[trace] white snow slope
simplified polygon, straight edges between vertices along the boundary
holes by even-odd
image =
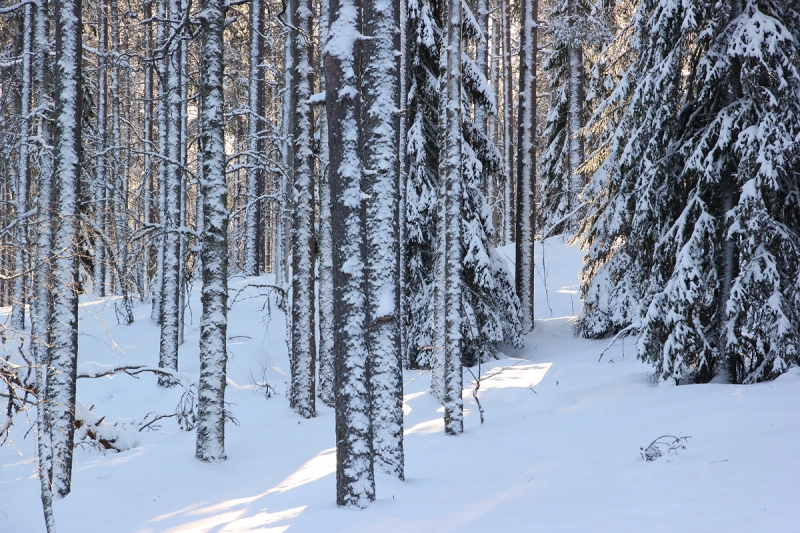
[[[650,369],[635,359],[632,339],[618,343],[597,362],[608,341],[589,341],[573,336],[571,323],[580,306],[576,284],[582,253],[554,239],[546,248],[550,312],[541,275],[537,277],[537,322],[522,351],[505,350],[505,358],[483,365],[479,397],[486,415],[482,426],[472,394],[473,376],[465,372],[466,433],[455,438],[443,435],[442,409],[428,393],[429,375],[424,372],[405,372],[406,482],[377,474],[377,501],[361,512],[335,506],[334,412],[318,402],[318,418],[303,420],[289,409],[285,393],[288,370],[282,313],[272,306],[272,320],[265,327],[264,297],[241,300],[230,311],[228,402],[240,425],[227,424],[227,462],[207,465],[194,459],[195,433],[181,431],[173,419],[162,420],[160,431],[128,432],[133,448],[120,453],[103,453],[83,447],[76,452],[72,494],[54,504],[59,532],[214,532],[486,532],[800,532],[800,373],[796,367],[774,382],[748,386],[722,384],[653,387],[648,378]],[[82,298],[80,360],[105,364],[157,364],[159,329],[149,321],[149,306],[138,306],[133,326],[116,326],[112,299]],[[0,533],[44,532],[34,464],[34,438],[20,417],[11,444],[0,448]],[[112,378],[79,380],[78,399],[108,421],[135,423],[150,412],[173,413],[181,391],[158,389],[154,376]],[[195,293],[187,319],[194,319],[180,353],[180,371],[197,374],[199,302]],[[663,434],[690,437],[684,449],[651,462],[643,461],[639,450]],[[251,383],[250,375],[259,376],[262,366],[278,394],[267,400]],[[232,293],[252,282],[267,283],[267,278],[231,281]],[[542,265],[541,245],[537,243],[537,264]]]

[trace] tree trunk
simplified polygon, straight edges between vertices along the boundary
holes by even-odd
[[[535,198],[535,180],[536,87],[537,16],[538,0],[523,0],[523,14],[520,32],[520,78],[518,120],[516,243],[516,292],[519,299],[523,333],[529,333],[534,327],[534,247],[535,221],[533,209]]]
[[[331,407],[335,406],[334,381],[334,341],[333,256],[331,237],[331,207],[327,113],[323,107],[318,123],[320,143],[319,198],[319,266],[318,304],[319,324],[318,385],[318,397],[327,405]],[[321,0],[318,26],[320,50],[328,38],[328,0]],[[326,87],[324,69],[321,69],[320,89],[324,92]]]
[[[179,166],[180,157],[181,102],[180,73],[181,42],[175,38],[174,45],[165,54],[165,99],[167,160],[165,166],[165,204],[163,226],[164,253],[161,298],[162,311],[159,359],[159,367],[174,370],[178,369],[180,273],[181,264],[180,251],[180,198],[182,190],[181,183],[182,170]],[[178,21],[181,17],[179,0],[167,0],[167,4],[170,22],[165,31],[167,36],[176,31]],[[171,386],[175,383],[171,378],[159,377],[159,385],[164,386]]]
[[[313,82],[313,71],[311,61],[312,6],[309,0],[289,0],[295,5],[292,14],[296,31],[292,32],[293,82],[294,87],[292,112],[294,116],[292,123],[293,161],[293,213],[292,252],[292,303],[290,364],[291,368],[290,404],[302,417],[309,418],[315,417],[315,372],[316,360],[314,290],[314,250],[315,246],[314,219],[315,201],[314,197],[313,114],[309,100],[312,94]]]
[[[512,150],[514,145],[513,132],[513,79],[511,59],[511,35],[510,22],[511,18],[509,0],[501,0],[501,10],[503,53],[503,84],[504,88],[503,107],[503,140],[504,172],[503,195],[503,244],[507,245],[515,241],[514,230],[512,225],[514,209],[512,198],[513,194],[513,181],[515,175],[513,165],[514,161]]]
[[[250,19],[250,40],[248,106],[248,149],[247,160],[245,250],[244,271],[247,276],[258,276],[263,270],[263,260],[259,254],[263,246],[262,209],[263,201],[259,198],[263,193],[264,185],[263,166],[261,162],[262,141],[260,132],[263,127],[264,105],[264,75],[262,65],[264,58],[264,6],[261,0],[252,0],[249,13]]]
[[[58,496],[63,497],[70,493],[74,439],[76,372],[78,349],[78,209],[81,162],[81,73],[82,53],[80,0],[59,0],[56,5],[56,102],[55,167],[58,225],[55,235],[55,248],[59,253],[55,256],[53,268],[53,318],[51,340],[51,362],[54,372],[48,373],[45,393],[52,413],[52,439],[54,454],[53,488]]]
[[[399,159],[397,155],[399,123],[399,71],[398,67],[399,31],[398,9],[395,3],[381,0],[367,0],[363,13],[363,33],[371,37],[362,44],[363,79],[362,86],[364,156],[363,189],[369,198],[366,215],[367,253],[367,297],[370,309],[368,327],[370,388],[372,392],[372,417],[373,445],[376,462],[385,472],[404,479],[403,439],[403,388],[398,306],[398,229]]]
[[[368,308],[365,299],[365,263],[366,247],[361,159],[362,139],[360,130],[361,112],[359,94],[361,71],[361,0],[330,0],[330,32],[324,59],[330,159],[334,297],[335,305],[334,324],[334,345],[337,466],[337,505],[363,508],[375,499],[374,470],[370,416],[370,400],[366,330]]]
[[[198,415],[196,457],[204,462],[225,460],[224,439],[225,409],[224,396],[226,383],[227,275],[228,265],[227,234],[228,219],[224,137],[225,122],[223,104],[224,45],[223,40],[226,7],[224,0],[204,0],[201,6],[201,70],[200,95],[202,102],[202,113],[200,117],[200,154],[203,173],[201,184],[204,201],[204,225],[201,237],[202,275],[202,311],[200,341],[200,357],[201,367],[198,394]]]
[[[461,174],[462,150],[461,114],[462,110],[461,93],[461,62],[462,48],[461,31],[462,9],[460,0],[448,0],[444,19],[443,56],[442,64],[445,69],[442,74],[445,87],[440,104],[443,108],[441,115],[444,120],[440,125],[441,136],[440,169],[440,210],[444,219],[443,232],[437,247],[444,252],[444,299],[443,395],[445,434],[456,435],[463,433],[462,367],[461,362],[462,263],[463,257],[461,237],[462,211],[462,178]]]
[[[30,175],[29,164],[29,144],[31,101],[33,26],[33,8],[30,4],[25,7],[24,16],[20,106],[20,126],[21,132],[18,159],[18,169],[15,205],[16,222],[14,251],[16,276],[14,280],[11,315],[11,327],[21,332],[25,326],[26,284],[28,277],[25,272],[28,268],[28,243],[27,220],[29,205]]]

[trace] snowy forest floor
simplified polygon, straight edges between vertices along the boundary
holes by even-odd
[[[429,394],[429,372],[405,371],[405,483],[377,473],[377,501],[362,512],[335,507],[334,412],[318,402],[318,418],[305,421],[289,409],[285,393],[289,369],[284,338],[285,320],[272,299],[271,318],[266,322],[265,298],[252,286],[240,294],[229,315],[228,403],[240,425],[226,425],[227,462],[211,465],[194,460],[195,433],[181,431],[173,419],[162,419],[160,431],[124,430],[133,448],[119,453],[104,453],[84,447],[76,451],[72,494],[54,505],[59,532],[196,532],[211,533],[475,531],[498,532],[800,532],[800,371],[794,368],[774,382],[748,386],[720,384],[654,387],[649,380],[650,369],[636,360],[632,338],[618,342],[597,362],[608,341],[590,341],[573,336],[572,322],[579,309],[577,282],[582,253],[554,238],[547,247],[543,264],[541,243],[537,244],[537,265],[547,265],[548,292],[540,275],[536,287],[537,323],[523,350],[504,349],[500,359],[483,365],[479,397],[486,416],[482,426],[473,396],[474,376],[465,370],[465,433],[457,438],[443,435],[442,408]],[[149,305],[137,305],[133,326],[117,326],[113,298],[81,298],[80,363],[156,365],[160,330],[149,320]],[[44,532],[38,482],[34,476],[34,439],[23,419],[18,420],[12,444],[0,448],[0,533]],[[122,374],[112,378],[80,379],[77,399],[109,422],[133,424],[150,412],[172,413],[181,396],[180,388],[161,390],[151,374],[137,379]],[[180,350],[180,371],[198,373],[199,299],[195,290],[187,317],[186,339]],[[648,463],[639,450],[664,434],[688,437],[686,448]],[[269,277],[232,280],[231,295],[253,283],[269,283]],[[268,399],[253,383],[265,377],[277,393]],[[499,250],[510,257],[513,247]]]

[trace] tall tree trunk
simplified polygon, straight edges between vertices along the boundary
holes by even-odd
[[[320,144],[319,197],[319,280],[318,289],[319,339],[318,368],[318,397],[327,405],[331,407],[335,406],[334,381],[334,306],[333,283],[333,252],[331,238],[331,203],[327,112],[323,108],[318,122]],[[329,8],[328,0],[321,0],[318,26],[320,51],[328,39],[328,12]],[[325,92],[326,87],[324,69],[320,69],[320,89]],[[320,64],[322,59],[320,52]]]
[[[228,219],[224,137],[225,122],[223,104],[224,43],[223,39],[226,5],[224,0],[203,0],[199,17],[201,24],[201,70],[200,95],[202,102],[202,112],[200,116],[200,154],[203,173],[201,184],[204,201],[204,225],[201,237],[202,275],[202,307],[200,353],[201,368],[198,395],[198,415],[196,457],[205,462],[225,460],[224,439],[225,409],[224,396],[226,383],[227,275],[228,266],[227,233]]]
[[[441,137],[439,174],[440,180],[440,211],[444,221],[442,225],[444,231],[438,244],[439,253],[444,253],[444,299],[443,395],[445,434],[456,435],[463,433],[462,367],[461,360],[462,262],[463,258],[461,234],[462,214],[462,178],[461,174],[462,148],[461,115],[462,111],[461,90],[461,63],[462,47],[461,32],[462,8],[460,0],[449,0],[445,8],[442,60],[444,89],[441,100],[443,122],[440,126]]]
[[[583,71],[583,53],[578,40],[574,37],[569,45],[568,60],[569,64],[568,95],[569,104],[568,113],[569,172],[570,180],[569,212],[572,213],[569,223],[569,232],[574,235],[579,231],[581,217],[575,212],[580,204],[580,196],[585,184],[585,176],[577,171],[583,161],[584,155],[584,146],[583,139],[579,132],[583,125],[583,97],[584,91],[583,84],[584,80]],[[576,15],[578,0],[570,0],[569,9],[569,24],[573,26]]]
[[[166,41],[170,32],[170,26],[167,20],[168,12],[167,4],[169,0],[152,0],[158,2],[157,7],[158,22],[156,34],[156,44],[158,48],[155,66],[158,76],[157,124],[158,144],[157,181],[157,212],[158,222],[161,227],[159,233],[156,237],[157,243],[155,273],[153,283],[151,318],[157,324],[162,324],[163,314],[163,289],[165,246],[166,210],[166,203],[168,144],[167,140],[168,130],[168,93],[167,84],[169,55]]]
[[[143,221],[145,226],[154,222],[154,218],[152,210],[153,202],[153,195],[155,191],[153,174],[152,169],[153,159],[151,155],[155,149],[153,141],[153,108],[154,86],[153,72],[154,68],[153,61],[153,52],[154,44],[153,39],[152,24],[148,24],[145,30],[145,42],[148,49],[148,60],[144,67],[144,122],[143,126],[144,134],[143,179]],[[143,245],[143,256],[139,266],[141,271],[142,287],[142,297],[151,292],[150,275],[152,261],[150,243],[146,241]],[[153,17],[152,7],[155,0],[146,0],[144,4],[144,16],[147,21]]]
[[[25,273],[28,267],[28,239],[27,224],[30,183],[29,156],[29,146],[32,79],[32,53],[34,25],[33,16],[33,8],[30,4],[25,7],[25,12],[23,20],[23,39],[20,108],[20,130],[21,130],[17,169],[18,170],[15,199],[16,226],[15,231],[15,267],[17,275],[14,280],[11,316],[11,327],[21,332],[25,326],[26,282],[28,277]]]
[[[108,146],[107,137],[107,123],[108,109],[107,100],[108,92],[107,88],[108,76],[108,21],[107,4],[105,0],[98,3],[98,23],[97,28],[99,53],[98,57],[97,122],[98,153],[96,157],[95,178],[93,189],[93,198],[95,218],[95,222],[97,229],[94,245],[93,278],[94,291],[97,296],[106,296],[106,270],[107,264],[105,239],[108,236],[103,234],[107,228],[108,211],[107,192],[108,170],[106,150]]]
[[[32,347],[36,366],[36,386],[39,393],[37,405],[37,472],[39,476],[46,529],[48,533],[56,533],[52,506],[53,494],[53,466],[52,413],[47,395],[48,375],[51,363],[51,340],[50,333],[52,274],[51,268],[52,242],[51,222],[54,218],[52,208],[52,193],[53,165],[51,149],[52,139],[50,117],[46,115],[49,108],[49,84],[48,68],[50,47],[49,36],[49,7],[46,0],[35,0],[35,30],[33,66],[37,113],[35,123],[40,144],[38,151],[39,157],[39,171],[37,175],[38,195],[36,200],[39,221],[34,246],[34,262],[37,266],[33,273],[31,316]]]
[[[292,13],[295,30],[292,34],[292,47],[294,88],[292,109],[293,177],[292,285],[291,350],[290,355],[291,377],[290,404],[298,413],[307,418],[315,417],[315,373],[316,359],[314,293],[314,251],[315,245],[314,222],[314,155],[312,146],[313,134],[313,112],[309,102],[313,87],[313,71],[311,61],[312,6],[309,0],[289,0],[294,6]]]
[[[513,132],[513,78],[511,58],[511,30],[510,25],[511,17],[509,0],[500,0],[501,26],[503,45],[503,109],[503,144],[504,170],[503,197],[503,244],[507,245],[514,241],[513,217],[514,209],[512,198],[513,194],[514,172],[514,162],[512,150],[514,145]]]
[[[374,468],[370,419],[370,401],[366,329],[368,308],[365,298],[365,265],[366,247],[361,157],[362,139],[360,130],[361,114],[359,91],[361,72],[361,0],[330,0],[330,33],[325,51],[324,64],[326,79],[326,108],[328,120],[332,224],[334,299],[337,303],[334,316],[334,346],[337,461],[337,505],[363,508],[375,499]]]
[[[114,193],[115,200],[112,211],[114,215],[114,229],[113,233],[116,243],[115,261],[119,284],[119,292],[122,296],[122,309],[120,314],[123,325],[129,325],[134,322],[132,304],[129,294],[129,286],[130,280],[128,274],[129,268],[127,240],[128,236],[128,191],[127,166],[123,164],[122,141],[122,127],[120,85],[120,62],[119,53],[120,45],[119,30],[120,22],[119,17],[118,0],[111,0],[111,38],[113,63],[111,69],[111,82],[110,86],[113,148],[112,152]]]
[[[398,306],[398,213],[399,179],[398,137],[399,125],[399,17],[396,3],[383,0],[366,0],[363,13],[363,33],[371,37],[362,44],[363,77],[362,82],[362,124],[364,168],[363,189],[369,197],[366,214],[367,254],[367,296],[370,308],[368,327],[370,388],[372,393],[372,419],[373,445],[376,462],[385,472],[404,479],[403,434],[403,388]]]
[[[522,22],[520,30],[520,76],[518,120],[516,240],[516,292],[519,299],[523,333],[530,332],[534,326],[534,246],[535,222],[534,213],[536,165],[535,156],[536,110],[536,76],[537,22],[538,0],[523,0]]]
[[[57,496],[64,497],[70,492],[74,441],[76,374],[78,350],[78,215],[79,188],[81,167],[81,63],[82,55],[81,26],[81,0],[59,0],[56,5],[56,88],[55,170],[57,202],[58,228],[55,234],[55,248],[59,253],[55,256],[53,268],[53,316],[51,346],[53,372],[48,373],[45,393],[52,413],[52,439],[54,452],[53,485]]]
[[[181,182],[182,170],[180,166],[181,93],[180,82],[181,75],[180,63],[182,42],[176,38],[173,42],[178,43],[165,52],[165,99],[167,159],[165,166],[165,204],[163,226],[164,252],[161,295],[162,307],[159,367],[174,370],[178,369],[178,348],[180,319],[179,310],[181,260],[180,255],[180,198],[182,190]],[[179,0],[167,0],[169,22],[164,34],[169,35],[177,30],[178,22],[182,16]],[[160,376],[159,383],[163,386],[172,386],[174,380]]]
[[[284,139],[281,146],[283,169],[281,173],[281,189],[282,201],[280,211],[278,229],[276,238],[278,257],[280,267],[275,280],[282,285],[288,284],[290,280],[290,261],[289,256],[291,244],[292,224],[293,186],[289,174],[294,162],[292,135],[294,128],[294,108],[296,84],[295,70],[292,49],[295,37],[294,19],[295,15],[293,11],[296,5],[293,1],[284,2],[285,9],[284,72],[284,83],[281,114],[283,127],[282,131]],[[287,340],[291,342],[290,326],[287,332]]]
[[[262,0],[252,0],[250,7],[250,39],[248,105],[248,152],[247,156],[245,248],[244,271],[247,276],[258,276],[264,269],[261,253],[263,243],[262,206],[264,202],[259,198],[263,194],[264,184],[263,166],[261,162],[261,154],[262,144],[260,131],[263,127],[262,118],[265,114],[264,99],[264,74],[262,64],[264,60],[264,5]]]

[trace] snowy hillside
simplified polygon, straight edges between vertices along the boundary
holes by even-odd
[[[285,396],[289,370],[284,336],[285,322],[273,296],[261,296],[262,289],[247,285],[269,283],[269,278],[234,278],[229,286],[236,301],[229,315],[229,350],[227,402],[238,423],[226,425],[227,462],[209,465],[194,459],[195,435],[179,429],[175,418],[164,418],[140,432],[141,423],[157,414],[172,414],[182,395],[180,386],[164,391],[150,374],[78,380],[78,401],[116,427],[130,450],[104,453],[85,445],[76,452],[72,494],[55,503],[56,523],[60,532],[209,532],[499,532],[800,532],[800,372],[796,367],[773,382],[747,386],[718,384],[655,387],[649,381],[650,368],[636,360],[631,339],[618,342],[597,361],[609,340],[591,341],[573,336],[572,320],[579,310],[577,279],[582,253],[554,239],[543,249],[537,244],[537,265],[547,267],[536,280],[536,325],[522,350],[504,349],[505,357],[464,372],[465,433],[454,438],[443,435],[442,407],[429,395],[430,373],[405,371],[405,482],[377,474],[377,500],[364,511],[341,509],[335,505],[334,411],[317,401],[317,417],[307,421],[292,411]],[[116,325],[114,298],[82,297],[80,315],[80,371],[89,372],[93,365],[156,365],[160,330],[149,320],[150,306],[138,305],[132,326]],[[38,482],[34,476],[34,438],[22,416],[8,444],[0,448],[0,533],[28,533],[44,531]],[[197,375],[199,296],[196,290],[191,301],[191,326],[180,349],[180,372]],[[662,434],[686,438],[684,448],[647,462],[640,451]],[[483,425],[472,393],[479,371],[481,380],[478,396],[486,418]],[[513,263],[513,247],[499,250]],[[264,396],[265,379],[274,392],[270,399]]]

